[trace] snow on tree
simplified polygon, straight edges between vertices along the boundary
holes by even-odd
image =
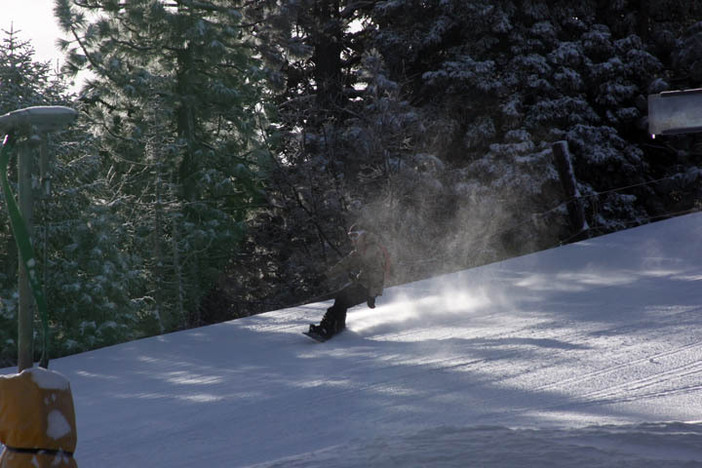
[[[121,247],[124,255],[141,260],[140,284],[132,283],[131,297],[147,306],[158,322],[157,331],[169,330],[200,322],[200,301],[216,283],[244,233],[244,222],[251,207],[260,201],[262,169],[268,157],[263,138],[267,129],[266,77],[249,31],[242,24],[242,10],[229,2],[217,0],[203,2],[142,0],[118,5],[109,0],[83,4],[57,0],[56,13],[69,39],[63,44],[67,52],[67,68],[73,71],[88,69],[91,73],[83,92],[84,111],[92,121],[109,184],[119,193],[119,202],[111,207],[132,230],[132,240]]]

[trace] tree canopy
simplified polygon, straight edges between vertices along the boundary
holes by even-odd
[[[394,284],[468,267],[700,209],[700,139],[692,134],[652,141],[647,132],[647,95],[667,90],[699,87],[702,80],[700,1],[557,2],[544,0],[265,0],[254,2],[223,0],[55,0],[55,14],[65,34],[63,78],[54,78],[48,65],[34,62],[31,46],[9,31],[0,46],[0,93],[5,111],[36,104],[68,104],[80,110],[80,122],[53,140],[55,193],[40,206],[35,230],[41,233],[56,349],[68,353],[157,333],[244,316],[302,301],[334,287],[324,281],[324,270],[348,250],[344,234],[351,223],[361,220],[377,231],[393,256]],[[577,199],[586,218],[587,232],[574,232],[566,212],[574,197],[565,194],[551,148],[564,141],[572,157]],[[0,219],[0,242],[7,246],[0,278],[1,297],[14,298],[16,260],[6,222]],[[66,92],[65,80],[79,72],[88,78],[76,96]],[[3,299],[0,320],[12,321],[15,299]],[[3,360],[11,355],[13,332],[4,332]]]

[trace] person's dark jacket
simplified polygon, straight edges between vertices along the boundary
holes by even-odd
[[[355,249],[348,255],[331,268],[328,274],[331,278],[347,271],[354,281],[360,284],[368,289],[370,298],[382,295],[385,281],[388,260],[386,257],[386,251],[375,234],[368,232],[364,236],[357,244]]]

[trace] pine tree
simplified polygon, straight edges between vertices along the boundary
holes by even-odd
[[[582,2],[577,5],[542,1],[462,2],[419,2],[407,1],[380,3],[373,11],[373,19],[379,24],[378,45],[395,81],[410,83],[406,90],[422,107],[448,119],[434,145],[442,159],[464,168],[468,179],[459,182],[462,191],[469,185],[478,189],[471,194],[486,203],[485,196],[502,201],[492,209],[513,218],[515,213],[539,213],[549,211],[558,199],[557,182],[548,151],[550,143],[562,139],[569,141],[576,159],[576,170],[591,202],[592,225],[606,231],[637,222],[646,215],[642,199],[647,195],[645,188],[635,195],[609,192],[612,188],[643,182],[647,168],[641,150],[629,140],[641,125],[641,102],[662,65],[648,51],[633,27],[623,27],[624,22],[631,21],[633,9],[611,12],[620,6],[603,7],[601,2]],[[532,223],[524,223],[516,245],[549,244],[554,239]],[[617,26],[615,36],[607,25],[598,22],[604,18]]]
[[[22,31],[17,31],[12,28],[8,31],[2,30],[4,36],[0,45],[0,62],[2,77],[2,86],[0,86],[0,113],[4,113],[19,109],[63,100],[66,87],[53,72],[49,62],[39,62],[34,59],[35,51],[30,41],[24,40],[21,35]]]
[[[144,282],[140,291],[133,291],[134,297],[148,298],[163,330],[186,326],[191,317],[196,323],[201,297],[212,287],[242,236],[247,213],[260,196],[258,171],[268,156],[259,137],[267,126],[264,76],[261,63],[255,58],[251,36],[241,27],[242,15],[229,1],[213,0],[203,2],[143,0],[126,3],[103,0],[74,4],[66,0],[56,0],[56,12],[70,40],[65,43],[69,69],[91,71],[82,99],[96,128],[109,180],[124,202],[120,214],[133,230],[133,241],[123,247],[124,253],[142,258]]]
[[[324,266],[343,253],[346,230],[350,217],[344,182],[355,180],[352,175],[364,164],[347,151],[347,126],[364,107],[359,102],[360,66],[369,32],[363,27],[364,15],[372,3],[340,0],[304,0],[300,1],[257,1],[244,10],[245,21],[252,29],[257,49],[268,65],[267,71],[277,85],[276,94],[278,129],[274,168],[267,188],[271,204],[251,222],[252,228],[247,239],[246,265],[233,265],[228,293],[239,303],[236,314],[245,315],[243,309],[260,310],[298,301],[317,294]]]
[[[56,161],[52,169],[52,194],[42,205],[39,216],[45,226],[43,234],[42,251],[47,258],[46,289],[53,328],[52,357],[79,352],[110,345],[153,334],[158,330],[153,319],[148,313],[150,306],[133,295],[143,280],[138,259],[121,249],[130,241],[132,232],[129,225],[124,224],[120,211],[122,203],[121,196],[115,192],[102,173],[103,159],[97,152],[95,143],[81,123],[61,134],[62,142],[54,148]]]

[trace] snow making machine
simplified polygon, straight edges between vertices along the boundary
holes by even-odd
[[[4,446],[0,459],[0,467],[77,467],[73,454],[77,441],[75,413],[70,385],[67,379],[59,373],[48,370],[48,329],[47,306],[38,272],[31,237],[31,228],[24,219],[32,213],[32,169],[36,148],[40,149],[42,168],[47,168],[46,137],[48,132],[59,130],[72,122],[78,116],[75,110],[61,106],[39,106],[16,110],[0,116],[0,133],[4,136],[0,157],[0,182],[19,256],[18,359],[18,374],[0,376],[0,441]],[[34,304],[43,324],[43,349],[39,366],[34,367],[32,352]],[[18,180],[19,204],[15,198],[7,175],[10,157],[16,148],[18,155]]]

